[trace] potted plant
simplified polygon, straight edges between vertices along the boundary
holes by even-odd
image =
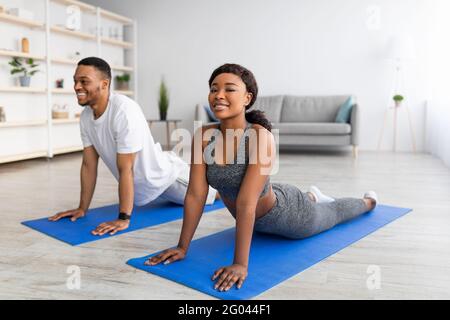
[[[129,90],[129,87],[130,75],[125,73],[126,74],[120,75],[122,76],[118,75],[115,78],[117,86],[116,84],[117,91],[118,90]]]
[[[167,112],[169,105],[169,96],[167,87],[164,80],[162,78],[159,90],[159,101],[158,103],[160,116],[160,120],[166,120],[167,116]]]
[[[39,65],[34,62],[34,59],[30,58],[25,59],[25,60],[17,57],[13,57],[11,61],[9,63],[10,66],[12,66],[11,73],[13,75],[18,73],[22,73],[23,75],[19,77],[21,87],[28,87],[30,86],[30,82],[31,76],[40,71],[36,69]]]
[[[399,107],[404,98],[402,95],[398,95],[398,94],[394,96],[393,99],[395,103],[395,107]]]

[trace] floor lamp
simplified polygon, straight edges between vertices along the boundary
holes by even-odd
[[[391,91],[389,97],[388,106],[392,103],[394,95],[401,94],[406,95],[405,103],[395,103],[394,107],[389,107],[385,110],[384,115],[383,123],[379,138],[377,150],[380,150],[382,139],[386,125],[388,112],[392,109],[394,110],[393,131],[393,150],[395,153],[397,146],[396,147],[397,139],[397,128],[398,108],[403,107],[405,108],[407,112],[410,132],[413,151],[416,152],[416,147],[415,138],[408,105],[409,98],[404,85],[405,81],[404,76],[404,70],[406,62],[413,60],[415,56],[413,44],[411,37],[407,36],[394,36],[390,38],[388,50],[388,59],[393,62],[395,70],[392,79]]]

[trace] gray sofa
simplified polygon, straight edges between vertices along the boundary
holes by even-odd
[[[328,147],[347,146],[353,146],[353,155],[356,159],[358,153],[359,125],[359,119],[358,104],[353,104],[349,123],[339,123],[335,122],[336,116],[340,107],[351,95],[321,96],[304,96],[278,95],[272,96],[259,97],[256,101],[253,108],[264,111],[267,117],[273,123],[273,129],[277,129],[279,134],[279,139],[278,143],[280,148],[292,148],[318,146]],[[197,105],[196,116],[197,121],[209,122],[210,120],[202,105]]]

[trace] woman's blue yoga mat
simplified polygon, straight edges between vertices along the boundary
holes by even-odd
[[[248,276],[241,289],[232,288],[226,292],[219,292],[213,288],[214,282],[210,279],[216,269],[229,265],[233,262],[235,232],[233,228],[208,236],[193,241],[185,259],[167,265],[145,266],[144,262],[151,256],[158,254],[156,253],[145,257],[128,260],[127,264],[137,268],[169,279],[221,299],[249,299],[258,295],[357,241],[387,224],[411,211],[411,209],[379,205],[374,210],[312,237],[300,240],[292,240],[276,236],[267,235],[255,232],[252,241],[249,265]]]
[[[77,245],[106,238],[111,237],[108,233],[102,236],[91,235],[91,232],[101,223],[118,219],[119,205],[112,205],[110,206],[102,207],[89,210],[85,217],[77,220],[76,222],[72,222],[67,217],[53,223],[46,218],[22,222],[22,224],[47,235],[72,245]],[[152,203],[148,205],[134,208],[129,228],[119,232],[112,236],[114,236],[148,227],[157,225],[183,218],[183,206],[167,202],[160,202],[158,203]],[[214,204],[204,206],[204,212],[208,212],[219,209],[224,208],[224,203],[220,200],[216,200]]]

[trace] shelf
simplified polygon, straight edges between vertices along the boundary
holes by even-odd
[[[43,126],[47,125],[47,121],[45,120],[36,120],[32,121],[29,121],[3,122],[0,123],[0,128],[7,128],[24,127],[39,126]]]
[[[108,38],[104,38],[105,37],[101,38],[101,40],[102,42],[108,44],[118,46],[125,48],[132,48],[133,46],[133,44],[132,43],[119,40]]]
[[[128,18],[114,13],[103,9],[100,9],[100,13],[102,17],[117,21],[124,24],[129,25],[133,24],[133,20],[132,20]]]
[[[15,93],[46,93],[46,89],[44,88],[25,87],[0,87],[0,92]]]
[[[48,124],[47,120],[43,119],[39,120],[27,121],[20,121],[0,122],[0,129],[3,128],[9,128],[26,127],[41,126],[45,126]],[[69,118],[67,119],[52,119],[52,123],[55,124],[77,124],[80,122],[79,118]]]
[[[112,90],[116,93],[124,95],[130,96],[134,95],[134,92],[132,91],[116,90]]]
[[[34,55],[27,53],[20,52],[14,51],[4,50],[0,50],[0,56],[13,57],[27,58],[31,58],[35,60],[44,60],[47,58],[44,56]]]
[[[53,150],[53,154],[58,155],[56,154],[61,154],[75,152],[83,151],[83,146],[72,146],[68,147],[56,148]]]
[[[73,5],[77,6],[82,10],[91,13],[96,13],[96,7],[93,6],[80,1],[72,0],[52,0],[52,2],[53,2],[65,5]]]
[[[63,73],[57,77],[68,79],[70,67],[75,69],[81,57],[69,53],[73,48],[60,48],[65,50],[55,54],[54,50],[55,46],[60,46],[67,42],[77,47],[85,45],[96,48],[97,54],[121,52],[117,56],[122,58],[115,61],[111,66],[115,76],[125,73],[135,74],[138,72],[137,65],[136,48],[137,40],[134,20],[99,7],[82,2],[83,0],[44,0],[43,11],[32,19],[25,19],[5,13],[0,13],[0,31],[2,37],[7,27],[11,29],[9,37],[16,40],[22,38],[25,31],[35,36],[46,36],[40,39],[43,49],[36,48],[28,53],[21,52],[20,48],[4,43],[0,47],[0,60],[7,64],[8,60],[14,57],[26,59],[31,57],[46,69],[46,81],[34,77],[31,81],[31,87],[20,87],[18,82],[13,82],[14,78],[0,86],[0,95],[4,98],[13,98],[20,97],[22,106],[27,106],[31,103],[40,108],[45,106],[48,116],[43,113],[36,114],[37,118],[33,117],[20,119],[8,117],[9,121],[0,123],[0,135],[5,135],[3,152],[0,156],[0,163],[4,163],[51,156],[67,153],[83,151],[83,147],[78,138],[79,132],[80,118],[69,112],[70,118],[61,118],[55,119],[51,118],[52,110],[53,99],[60,100],[76,100],[76,95],[71,85],[66,83],[64,88],[56,88],[55,82],[56,76],[51,76],[59,73]],[[69,30],[63,21],[59,22],[52,19],[57,10],[63,15],[66,8],[71,5],[78,6],[84,18],[89,18],[91,23],[78,30]],[[115,38],[103,33],[103,38],[99,31],[102,25],[106,26],[110,25],[117,26],[127,32],[124,38],[120,37]],[[22,142],[24,132],[41,140],[41,144],[24,145],[22,149],[16,149]],[[136,97],[137,92],[133,85],[122,90],[112,91],[128,96]],[[58,139],[39,137],[47,133]],[[8,76],[10,70],[5,68],[4,75]],[[60,134],[67,135],[67,139],[61,139]],[[11,135],[10,141],[6,141],[7,135]]]
[[[111,67],[113,70],[120,71],[132,72],[135,70],[131,67],[123,66],[111,66]]]
[[[33,28],[42,28],[44,27],[44,23],[22,18],[12,15],[4,13],[0,13],[0,21],[5,21],[11,23]]]
[[[51,61],[52,63],[57,64],[65,64],[75,66],[77,65],[78,61],[73,60],[65,58],[52,58]],[[116,65],[111,65],[111,69],[114,70],[119,71],[132,72],[134,71],[133,67],[124,66]],[[0,54],[1,56],[1,52],[0,50]]]
[[[83,38],[81,39],[95,40],[96,38],[96,36],[88,33],[77,31],[70,30],[60,26],[52,26],[50,29],[52,32],[59,33],[72,36],[74,37]]]
[[[72,89],[53,89],[50,91],[54,94],[71,94],[75,95],[75,91]]]
[[[61,64],[75,65],[79,62],[77,61],[65,58],[52,58],[50,63]]]
[[[22,154],[7,156],[0,156],[0,163],[4,163],[18,161],[26,160],[36,158],[42,157],[46,157],[47,155],[47,151],[34,151],[36,152],[25,153],[27,154]]]
[[[80,122],[79,118],[69,118],[67,119],[52,119],[52,123],[55,124],[76,124]]]

